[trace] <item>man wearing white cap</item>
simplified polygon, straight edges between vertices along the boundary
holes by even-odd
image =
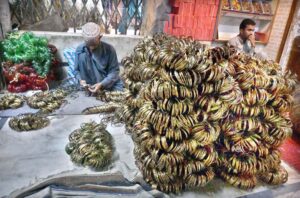
[[[119,76],[119,67],[116,53],[114,48],[110,45],[104,42],[101,42],[102,34],[99,25],[89,22],[82,27],[82,34],[85,42],[77,47],[75,55],[75,75],[78,80],[82,86],[90,85],[88,89],[93,93],[94,93],[100,90],[123,90],[123,84]]]

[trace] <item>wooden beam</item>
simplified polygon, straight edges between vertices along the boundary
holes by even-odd
[[[11,31],[11,18],[9,6],[9,1],[7,0],[2,1],[2,0],[0,2],[0,21],[1,25],[0,30],[0,40],[4,39],[5,34],[10,31]]]
[[[276,62],[279,62],[281,58],[284,48],[290,29],[293,19],[296,9],[297,1],[299,0],[293,0],[293,1],[287,22],[285,28],[284,32],[279,49],[277,53],[276,60]]]

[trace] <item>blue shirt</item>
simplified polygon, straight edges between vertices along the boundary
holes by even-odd
[[[120,71],[116,52],[114,48],[110,45],[104,42],[100,42],[99,46],[92,51],[91,52],[85,43],[78,46],[75,53],[75,77],[79,80],[85,80],[87,84],[93,85],[97,83],[101,83],[104,89],[109,90],[123,90],[123,84],[119,76],[119,71]]]

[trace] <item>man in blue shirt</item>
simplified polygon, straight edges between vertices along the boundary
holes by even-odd
[[[102,37],[99,25],[89,22],[82,27],[82,34],[85,42],[77,47],[75,55],[75,76],[79,81],[81,86],[85,86],[90,85],[88,88],[90,92],[94,93],[101,90],[118,91],[123,91],[123,84],[120,78],[119,73],[119,68],[117,56],[114,48],[110,45],[104,42],[100,41]]]

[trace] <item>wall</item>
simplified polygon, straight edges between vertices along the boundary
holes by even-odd
[[[34,34],[38,36],[44,36],[48,39],[49,43],[54,44],[58,49],[58,55],[61,59],[61,60],[65,61],[64,57],[63,56],[63,50],[71,47],[75,48],[84,41],[81,35],[82,34],[55,32],[41,32],[35,31]],[[116,50],[119,62],[124,57],[128,55],[132,52],[133,49],[141,39],[142,37],[138,36],[134,36],[114,35],[104,35],[102,39],[102,41],[106,42],[112,45]]]
[[[265,48],[265,50],[267,53],[270,59],[275,60],[276,60],[277,54],[279,50],[282,39],[291,8],[293,1],[294,0],[279,0],[278,8],[277,11],[274,22],[269,41]]]

